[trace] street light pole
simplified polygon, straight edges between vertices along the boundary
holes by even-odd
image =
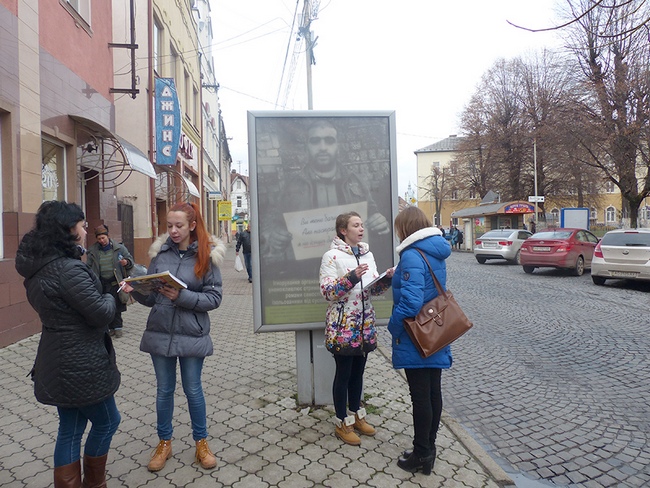
[[[534,152],[534,198],[535,200],[534,204],[535,212],[534,219],[535,227],[537,227],[538,219],[538,193],[537,170],[537,163],[536,142],[536,138],[534,138],[534,142],[533,146]]]

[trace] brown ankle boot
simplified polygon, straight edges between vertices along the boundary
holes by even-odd
[[[195,457],[197,462],[199,462],[200,466],[205,469],[211,469],[215,468],[217,463],[217,459],[211,451],[209,447],[206,439],[202,439],[196,442],[196,452]]]
[[[172,454],[171,439],[169,440],[161,440],[157,446],[148,465],[148,470],[152,472],[159,471],[165,467],[166,461],[170,458]]]
[[[335,433],[337,437],[347,444],[357,446],[361,446],[361,440],[354,431],[355,416],[348,416],[343,420],[336,418],[336,424]]]
[[[83,461],[83,470],[84,478],[82,484],[82,488],[107,488],[106,481],[106,463],[108,454],[98,457],[84,456]]]
[[[354,414],[355,420],[354,425],[354,429],[360,433],[364,435],[370,436],[374,436],[376,432],[375,428],[373,427],[365,421],[366,413],[365,408],[361,408]]]
[[[54,469],[54,488],[81,488],[81,463],[79,459],[73,463],[67,465],[56,467]]]

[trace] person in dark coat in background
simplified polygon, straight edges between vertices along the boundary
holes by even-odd
[[[245,266],[247,271],[249,283],[252,283],[252,274],[251,251],[251,240],[250,225],[247,225],[246,229],[241,232],[237,234],[236,253],[238,255],[241,248],[244,256]]]
[[[54,488],[78,488],[82,486],[81,471],[81,440],[89,420],[91,425],[84,448],[84,487],[106,487],[105,468],[111,441],[121,419],[113,396],[121,383],[112,342],[108,334],[108,324],[113,320],[116,304],[113,296],[102,292],[101,281],[81,259],[86,233],[85,215],[77,204],[58,201],[49,201],[42,204],[37,213],[35,227],[22,238],[16,257],[16,270],[23,277],[29,303],[36,310],[42,323],[42,332],[34,366],[31,372],[36,397],[39,402],[57,407],[59,425],[54,454]]]
[[[208,312],[219,307],[222,299],[222,280],[219,266],[223,261],[227,249],[222,241],[209,235],[197,205],[188,203],[178,203],[171,208],[167,215],[168,234],[162,236],[150,247],[149,254],[152,260],[147,272],[152,274],[168,271],[185,283],[188,288],[180,289],[164,286],[147,295],[136,293],[128,283],[124,283],[124,291],[131,294],[141,304],[152,307],[140,345],[142,351],[151,354],[157,383],[156,403],[158,444],[148,465],[148,470],[154,472],[163,469],[172,452],[171,444],[173,429],[172,425],[177,362],[180,366],[182,386],[187,399],[192,428],[192,435],[196,445],[195,459],[203,469],[214,469],[217,462],[207,443],[206,403],[202,387],[201,376],[205,357],[213,354],[213,346],[210,334],[210,319]]]
[[[451,255],[450,245],[442,235],[439,229],[433,227],[424,213],[418,207],[409,207],[398,214],[395,220],[395,230],[400,243],[396,250],[401,258],[392,279],[394,305],[388,326],[392,339],[392,362],[395,369],[404,369],[410,391],[414,429],[413,449],[404,451],[397,463],[400,468],[410,472],[420,471],[426,475],[430,474],[436,458],[436,439],[442,411],[441,371],[452,366],[451,347],[447,346],[427,358],[422,358],[404,327],[404,319],[416,316],[424,305],[438,294],[427,264],[419,251],[423,252],[441,286],[446,290],[446,268],[445,259]]]

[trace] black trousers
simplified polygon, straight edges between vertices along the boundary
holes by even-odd
[[[343,420],[347,415],[347,405],[349,404],[350,411],[355,412],[360,408],[363,385],[363,377],[367,356],[344,356],[335,354],[336,370],[333,385],[333,400],[337,418]]]
[[[116,302],[115,316],[114,316],[113,320],[109,325],[110,330],[118,329],[122,329],[123,325],[122,312],[126,310],[126,305],[121,302],[118,295],[117,291],[119,288],[119,284],[114,281],[109,281],[102,279],[103,293],[109,293],[115,298]]]
[[[422,368],[420,369],[405,369],[411,397],[413,414],[414,436],[413,446],[415,454],[421,457],[427,457],[433,453],[442,412],[441,369],[437,368]]]

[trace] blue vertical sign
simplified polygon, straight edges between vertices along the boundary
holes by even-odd
[[[178,97],[173,78],[156,78],[155,83],[155,110],[156,132],[156,163],[160,165],[176,165],[176,158],[179,147],[181,132],[181,115]]]

